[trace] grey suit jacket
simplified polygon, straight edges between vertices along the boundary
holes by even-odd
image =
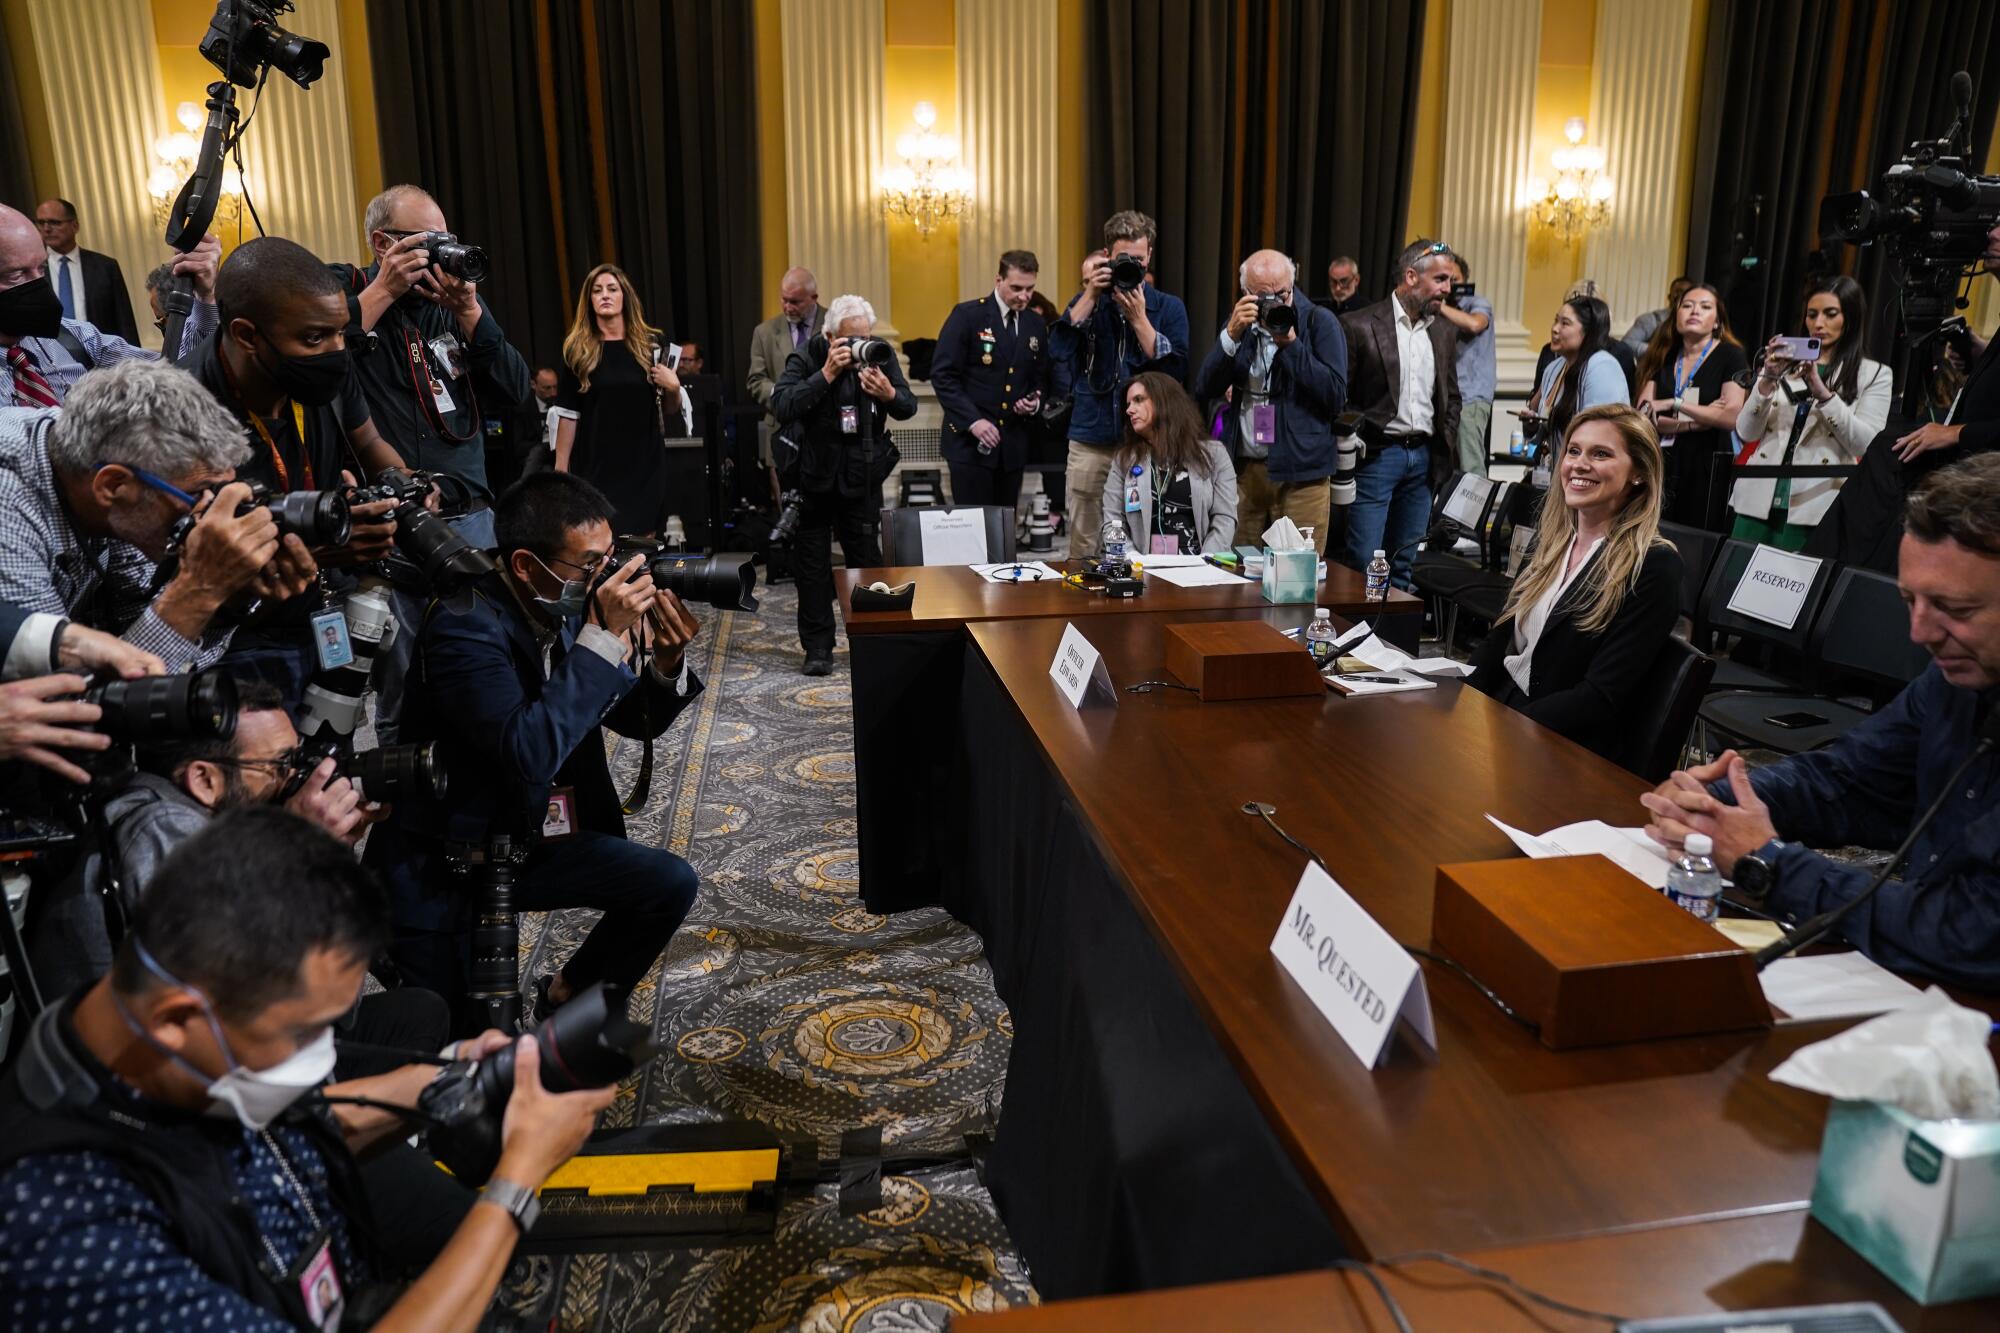
[[[757,326],[753,332],[747,387],[754,401],[768,409],[771,396],[793,349],[788,320],[782,312]],[[822,331],[826,311],[816,304],[805,319],[808,340]]]
[[[1201,552],[1218,553],[1230,551],[1235,532],[1239,491],[1234,466],[1225,446],[1220,441],[1208,440],[1203,442],[1210,461],[1212,477],[1204,478],[1197,470],[1190,473],[1192,507],[1202,530]],[[1126,481],[1133,480],[1129,466],[1122,471],[1114,466],[1108,475],[1103,496],[1103,521],[1122,520],[1127,528],[1133,555],[1142,557],[1150,550],[1151,524],[1154,507],[1153,468],[1146,464],[1137,478],[1140,508],[1137,512],[1126,512]]]

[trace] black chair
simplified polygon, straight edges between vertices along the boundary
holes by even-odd
[[[1411,579],[1419,594],[1430,599],[1433,621],[1442,627],[1447,624],[1449,598],[1468,584],[1497,571],[1504,565],[1505,543],[1493,541],[1498,511],[1514,484],[1494,481],[1473,474],[1455,473],[1453,481],[1440,491],[1440,500],[1434,505],[1430,531],[1444,530],[1448,539],[1444,544],[1428,544],[1413,557]],[[1455,550],[1460,538],[1470,537],[1478,547],[1471,558]]]
[[[1619,761],[1650,783],[1658,784],[1678,767],[1717,661],[1677,636],[1670,636],[1656,657],[1642,685],[1631,722],[1630,742]]]
[[[924,564],[921,519],[923,513],[953,513],[965,508],[977,508],[984,516],[986,553],[984,562],[997,563],[1017,559],[1017,538],[1014,508],[1005,506],[938,506],[885,509],[881,511],[883,563],[891,566]]]
[[[1930,656],[1908,638],[1908,615],[1894,578],[1849,565],[1841,568],[1809,636],[1806,652],[1824,674],[1872,693],[1878,705],[1922,673]],[[1837,699],[1822,691],[1777,692],[1758,690],[1733,690],[1712,694],[1698,710],[1703,729],[1745,744],[1789,754],[1810,751],[1828,745],[1874,710]]]
[[[1721,544],[1703,590],[1691,638],[1697,646],[1709,645],[1717,632],[1736,636],[1744,642],[1795,656],[1805,653],[1811,632],[1832,582],[1836,566],[1831,560],[1821,563],[1793,626],[1788,629],[1729,609],[1728,603],[1744,576],[1757,545],[1728,538]],[[1739,690],[1794,692],[1811,688],[1812,682],[1792,679],[1732,659],[1719,661],[1710,691]]]
[[[1676,523],[1661,522],[1660,533],[1675,546],[1683,561],[1683,582],[1680,612],[1692,625],[1698,621],[1702,593],[1724,540],[1721,534]],[[1704,651],[1710,650],[1710,643],[1697,641],[1695,646]]]
[[[1507,556],[1514,548],[1516,534],[1533,534],[1545,500],[1546,490],[1527,483],[1514,485],[1509,493],[1502,517],[1492,538],[1498,558],[1493,569],[1468,582],[1450,597],[1445,630],[1447,643],[1452,643],[1460,610],[1490,625],[1500,616],[1515,576],[1506,571]]]

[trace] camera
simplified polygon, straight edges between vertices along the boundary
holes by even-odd
[[[1453,283],[1446,298],[1446,303],[1457,309],[1463,309],[1463,304],[1466,299],[1476,295],[1476,285],[1471,282]]]
[[[1331,504],[1336,507],[1351,506],[1357,497],[1355,475],[1363,453],[1362,443],[1358,436],[1351,434],[1336,435],[1336,467],[1331,479],[1330,496]]]
[[[230,737],[235,731],[238,703],[235,679],[214,667],[206,671],[131,679],[99,677],[93,680],[80,698],[99,707],[103,716],[89,728],[120,743]]]
[[[235,513],[241,517],[260,505],[269,510],[281,535],[296,534],[309,546],[341,545],[348,540],[351,530],[350,507],[347,494],[340,491],[298,491],[276,494],[262,483],[251,483],[251,496],[238,505]],[[169,538],[169,552],[179,553],[198,520],[196,513],[191,510],[177,520]]]
[[[278,24],[278,15],[294,11],[293,0],[221,0],[197,50],[233,84],[254,89],[266,65],[305,88],[319,79],[331,50],[324,43],[287,31]]]
[[[400,565],[414,570],[426,588],[441,595],[449,594],[467,583],[500,568],[491,555],[469,544],[444,518],[424,507],[432,485],[463,488],[463,483],[429,472],[385,469],[378,474],[372,487],[349,487],[344,496],[351,506],[387,500],[396,503],[390,515],[396,526],[395,539]],[[397,563],[389,562],[393,582]]]
[[[854,337],[845,340],[857,365],[878,368],[883,367],[895,359],[894,347],[885,340],[871,337]]]
[[[447,772],[435,759],[435,742],[380,747],[350,754],[337,760],[336,773],[359,785],[365,799],[372,802],[391,802],[413,798],[441,798],[447,791]]]
[[[1288,301],[1272,293],[1257,295],[1257,323],[1273,335],[1286,335],[1296,330],[1298,323],[1298,310]]]
[[[1903,158],[1886,169],[1871,193],[1865,190],[1827,196],[1821,202],[1819,228],[1822,241],[1864,245],[1881,241],[1906,270],[1962,270],[1979,262],[1985,253],[1986,235],[2000,218],[2000,176],[1979,175],[1968,172],[1973,85],[1969,73],[1959,70],[1950,83],[1958,116],[1942,140],[1913,142]]]
[[[540,1053],[540,1077],[543,1088],[556,1093],[603,1087],[627,1076],[654,1053],[648,1029],[625,1016],[626,996],[623,989],[600,982],[572,998],[531,1032]],[[480,1060],[456,1062],[446,1067],[420,1094],[417,1107],[432,1123],[428,1143],[436,1159],[468,1186],[476,1187],[488,1181],[500,1157],[502,1119],[515,1082],[515,1048],[511,1045]]]
[[[1115,290],[1133,292],[1144,285],[1147,263],[1136,255],[1128,252],[1112,256],[1109,262],[1111,283]]]
[[[780,512],[769,536],[770,543],[779,544],[788,542],[795,538],[801,521],[804,501],[803,493],[797,489],[789,489],[782,494]]]
[[[427,235],[421,249],[425,252],[432,267],[461,280],[474,283],[484,282],[488,273],[487,255],[483,248],[463,243],[454,234],[447,232],[432,232]]]
[[[649,542],[619,542],[599,582],[637,555],[646,557],[648,571],[656,587],[673,593],[684,601],[705,604],[719,610],[757,611],[759,607],[755,597],[756,571],[752,554],[713,555],[672,551]]]

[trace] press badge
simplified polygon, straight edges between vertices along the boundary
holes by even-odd
[[[428,345],[436,364],[445,372],[448,378],[456,379],[466,373],[463,346],[455,335],[447,333],[430,340]]]
[[[1168,534],[1155,534],[1150,537],[1150,553],[1157,556],[1166,555],[1177,555],[1181,553],[1178,535]]]
[[[1143,507],[1140,488],[1137,479],[1129,480],[1125,489],[1125,497],[1124,508],[1127,513],[1133,513],[1140,512]]]
[[[330,670],[351,665],[354,660],[354,653],[344,615],[339,608],[330,608],[312,616],[311,625],[314,645],[320,669]]]
[[[341,1328],[345,1299],[331,1245],[331,1231],[323,1226],[306,1248],[301,1259],[286,1275],[287,1283],[295,1282],[307,1326],[322,1333],[336,1333]]]
[[[842,405],[840,409],[841,419],[841,433],[848,435],[858,434],[858,408],[854,405]]]
[[[546,841],[558,840],[569,837],[575,830],[574,788],[565,786],[552,789],[550,794],[541,837]]]
[[[1275,444],[1275,409],[1273,404],[1254,404],[1252,408],[1252,433],[1254,442],[1266,445]]]

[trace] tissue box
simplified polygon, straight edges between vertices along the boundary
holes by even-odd
[[[1873,1102],[1837,1101],[1830,1106],[1810,1213],[1917,1301],[1929,1306],[2000,1293],[2000,1121],[1925,1121],[1894,1107]]]
[[[1316,602],[1318,557],[1315,549],[1308,547],[1304,550],[1286,551],[1266,550],[1262,578],[1262,595],[1266,601],[1276,604],[1312,604]]]

